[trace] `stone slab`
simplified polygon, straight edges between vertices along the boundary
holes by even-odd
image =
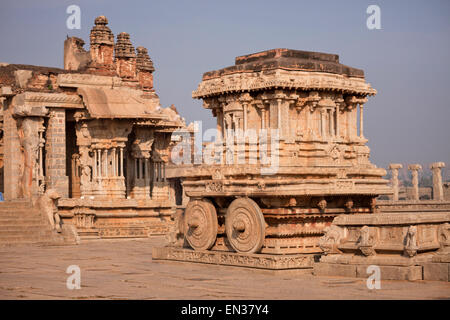
[[[338,264],[365,265],[380,265],[405,267],[409,266],[422,265],[431,262],[434,256],[431,254],[425,254],[418,256],[411,257],[407,257],[399,255],[391,254],[393,255],[384,254],[369,256],[369,257],[350,254],[329,254],[331,255],[322,256],[320,260],[322,263]]]
[[[152,250],[152,260],[167,260],[202,263],[209,264],[233,266],[273,270],[300,269],[312,269],[314,262],[314,254],[271,255],[263,254],[243,254],[234,252],[218,251],[197,251],[187,248],[165,247],[154,247]]]
[[[366,272],[369,265],[336,264],[334,263],[325,263],[321,262],[314,265],[314,275],[319,276],[335,276],[355,278],[368,278],[371,274]],[[380,272],[381,280],[422,280],[422,266],[380,266]]]
[[[442,254],[438,254],[434,256],[433,255],[432,262],[445,263],[450,263],[450,253],[444,253]]]
[[[440,281],[447,281],[447,283],[450,279],[450,264],[448,263],[428,263],[430,264],[425,264],[423,267],[423,280]]]
[[[313,274],[316,276],[338,276],[345,277],[356,278],[357,272],[357,266],[355,265],[336,264],[328,263],[317,263],[314,265],[314,269]]]
[[[450,222],[450,213],[447,207],[444,212],[427,212],[427,214],[420,214],[407,212],[385,213],[374,215],[363,214],[343,215],[336,217],[333,223],[339,226],[347,226],[369,225],[371,226],[398,225],[421,224],[426,223],[441,223]]]

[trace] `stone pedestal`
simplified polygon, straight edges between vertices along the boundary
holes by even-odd
[[[419,186],[418,175],[418,171],[422,169],[422,166],[419,164],[412,164],[408,166],[408,170],[410,170],[412,174],[413,195],[413,199],[412,200],[418,201],[419,199]]]
[[[389,165],[389,169],[390,169],[392,174],[391,181],[394,193],[393,196],[393,201],[398,201],[399,199],[399,189],[398,170],[404,167],[400,164],[393,163]]]
[[[443,184],[442,181],[441,168],[445,167],[445,163],[443,162],[435,162],[437,163],[433,163],[429,166],[432,171],[433,177],[433,199],[436,200],[444,200]]]

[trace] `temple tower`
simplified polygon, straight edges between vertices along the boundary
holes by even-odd
[[[114,36],[109,27],[107,26],[108,22],[107,18],[104,16],[100,16],[95,19],[95,25],[92,29],[90,33],[90,52],[93,66],[98,68],[102,67],[113,70],[114,66]]]
[[[144,91],[153,91],[153,76],[154,68],[153,63],[149,56],[148,51],[145,47],[140,46],[136,49],[137,53],[136,68],[138,72],[138,79],[140,84]]]
[[[133,46],[130,40],[130,37],[128,33],[122,32],[117,37],[117,41],[115,47],[115,53],[116,69],[118,74],[121,78],[130,80],[136,78],[136,54]]]

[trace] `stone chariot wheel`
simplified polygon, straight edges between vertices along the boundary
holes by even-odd
[[[184,221],[185,238],[191,247],[196,250],[208,250],[213,246],[216,240],[218,229],[218,222],[216,210],[213,204],[208,200],[203,199],[197,200],[190,201],[186,207]]]
[[[225,220],[225,226],[227,238],[234,250],[241,253],[255,253],[260,251],[263,245],[265,237],[265,221],[260,208],[253,199],[245,198],[238,198],[231,203],[227,210]]]

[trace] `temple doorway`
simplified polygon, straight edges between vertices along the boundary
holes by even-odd
[[[66,174],[69,178],[69,198],[79,198],[81,195],[81,190],[80,188],[81,184],[80,180],[81,174],[81,169],[78,148],[76,144],[76,130],[74,121],[67,121],[66,124]]]

